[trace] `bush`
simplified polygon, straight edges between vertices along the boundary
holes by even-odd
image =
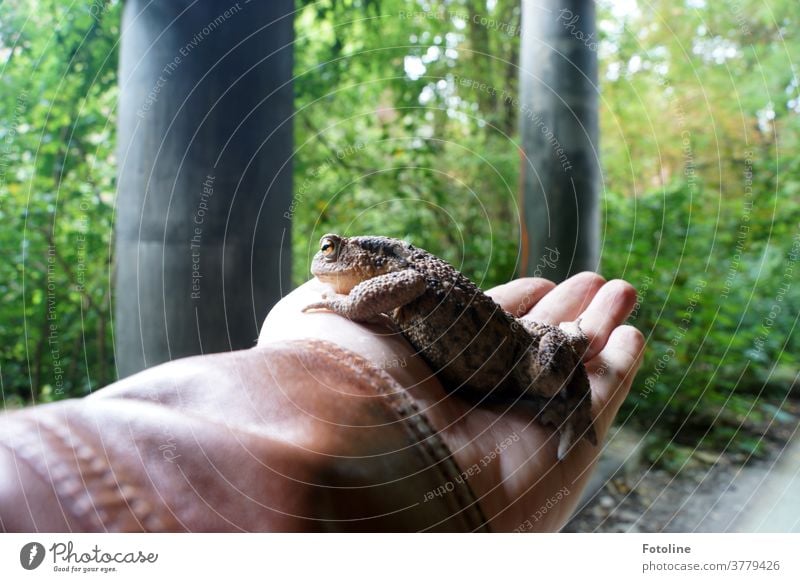
[[[626,198],[609,192],[604,199],[603,271],[605,276],[626,278],[638,288],[639,300],[631,320],[648,338],[645,360],[622,415],[649,432],[658,446],[650,448],[654,461],[673,457],[671,448],[689,445],[758,454],[762,443],[757,432],[764,423],[780,417],[780,410],[791,384],[775,380],[800,364],[797,334],[793,334],[800,301],[800,287],[793,280],[800,271],[800,235],[787,236],[798,223],[800,212],[796,204],[748,204],[748,198],[722,201],[690,184],[683,184],[637,198]],[[773,217],[766,208],[781,208],[781,213]]]

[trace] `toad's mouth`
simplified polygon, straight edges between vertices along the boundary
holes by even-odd
[[[323,283],[330,285],[337,294],[349,294],[352,289],[362,281],[362,278],[353,273],[315,273],[316,278]]]

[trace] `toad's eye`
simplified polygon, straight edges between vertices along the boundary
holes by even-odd
[[[325,257],[331,257],[335,252],[336,247],[334,241],[328,238],[322,240],[320,246],[320,250]]]

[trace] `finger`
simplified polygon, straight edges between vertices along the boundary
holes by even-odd
[[[520,317],[526,313],[548,293],[556,286],[553,282],[542,278],[526,277],[513,280],[505,284],[492,288],[486,292],[491,298],[516,317]]]
[[[574,276],[559,284],[549,293],[536,303],[526,317],[534,320],[552,324],[556,324],[563,321],[574,321],[580,313],[584,311],[605,281],[600,275],[592,272],[584,272]]]
[[[636,300],[636,291],[633,286],[625,281],[617,279],[609,282],[602,286],[592,300],[588,307],[580,316],[580,325],[582,330],[590,339],[590,345],[583,359],[587,361],[597,355],[603,348],[613,330],[624,323],[635,306]]]
[[[633,380],[641,364],[644,352],[645,341],[641,332],[632,326],[622,325],[612,331],[604,348],[586,367],[592,377],[592,391],[593,401],[597,407],[596,420],[604,432],[610,426],[620,407],[628,395]]]

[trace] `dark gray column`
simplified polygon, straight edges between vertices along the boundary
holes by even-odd
[[[524,155],[522,161],[522,178],[525,237],[523,274],[541,276],[559,281],[579,271],[598,269],[598,201],[600,166],[597,148],[598,132],[597,47],[594,1],[589,0],[523,0],[520,70],[520,125]]]
[[[267,311],[290,286],[290,221],[284,217],[291,201],[293,22],[293,1],[241,2],[170,0],[127,0],[124,8],[121,43],[116,248],[115,347],[120,378],[162,362],[188,355],[252,347]]]

